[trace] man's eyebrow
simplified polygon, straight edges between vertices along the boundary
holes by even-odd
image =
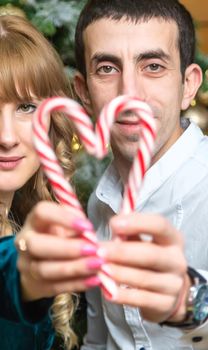
[[[157,50],[150,50],[144,52],[140,54],[135,57],[137,62],[144,60],[151,59],[161,59],[166,61],[170,61],[171,60],[171,56],[164,52],[163,50],[159,49]]]
[[[111,54],[103,53],[97,53],[91,58],[91,62],[94,64],[97,64],[101,62],[108,61],[116,65],[121,65],[121,59],[116,56]]]
[[[168,61],[171,60],[171,56],[166,53],[161,49],[157,49],[155,50],[151,50],[145,51],[135,56],[135,60],[138,62],[149,59],[160,59]],[[96,53],[92,56],[91,61],[92,64],[96,64],[101,63],[107,61],[119,66],[123,65],[122,64],[122,62],[120,58],[115,55],[110,54],[103,52],[100,53]]]

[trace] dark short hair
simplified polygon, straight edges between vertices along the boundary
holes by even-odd
[[[183,77],[186,68],[194,61],[195,49],[195,30],[192,18],[190,14],[184,6],[176,0],[88,0],[88,1],[81,13],[77,24],[75,36],[75,53],[77,69],[86,77],[86,69],[83,36],[84,30],[92,23],[101,19],[106,18],[120,21],[123,17],[136,23],[140,20],[147,21],[153,18],[161,18],[167,21],[173,21],[177,24],[179,35],[178,44],[180,55],[181,72]]]

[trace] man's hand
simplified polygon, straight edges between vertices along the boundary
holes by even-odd
[[[100,255],[106,259],[108,264],[109,272],[114,279],[120,286],[118,295],[115,302],[121,304],[127,304],[135,307],[139,307],[143,317],[147,320],[159,323],[167,320],[176,322],[183,320],[186,310],[186,298],[190,284],[189,278],[187,274],[187,266],[183,249],[183,240],[181,234],[165,219],[158,215],[153,215],[135,213],[128,215],[117,215],[111,219],[110,224],[114,239],[110,242],[103,242],[100,251]]]

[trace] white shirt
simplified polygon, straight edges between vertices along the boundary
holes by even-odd
[[[208,139],[195,124],[191,123],[174,145],[164,154],[162,158],[147,171],[142,189],[138,198],[137,207],[138,211],[159,213],[165,216],[183,233],[185,242],[185,252],[188,264],[196,269],[200,269],[203,275],[208,277],[208,169]],[[116,305],[105,300],[101,295],[99,289],[95,288],[87,293],[88,307],[88,330],[82,350],[172,350],[187,349],[208,350],[208,323],[190,332],[185,334],[179,329],[161,326],[141,319],[138,308]],[[119,212],[122,199],[122,183],[115,168],[113,162],[103,175],[95,192],[91,196],[88,209],[90,218],[96,227],[99,239],[108,241],[111,237],[108,225],[109,218]]]

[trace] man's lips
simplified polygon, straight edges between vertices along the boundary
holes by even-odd
[[[138,119],[136,120],[124,119],[126,120],[117,120],[116,123],[126,125],[139,125],[139,120]]]
[[[132,117],[120,117],[117,119],[115,121],[116,124],[131,126],[132,124],[132,126],[136,126],[140,125],[140,117],[134,116],[130,116]],[[154,119],[158,119],[158,117],[156,116],[154,116]]]

